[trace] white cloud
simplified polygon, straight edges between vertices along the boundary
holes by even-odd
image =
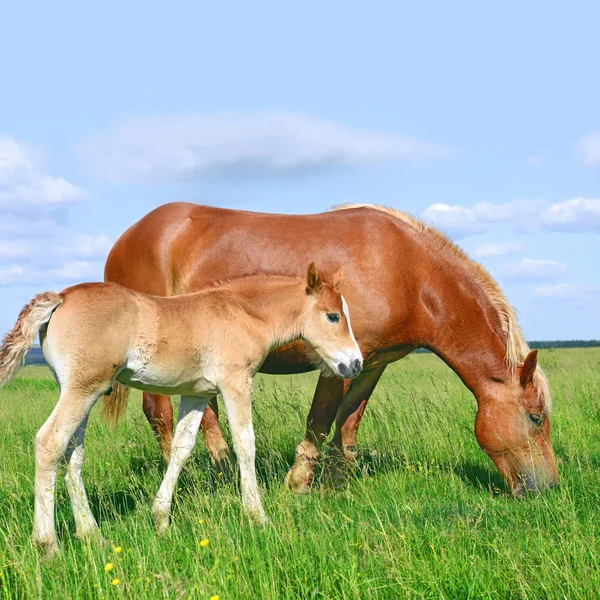
[[[6,240],[0,240],[0,262],[7,260],[12,261],[16,259],[21,259],[30,257],[32,250],[32,244],[29,242],[21,240],[10,241]]]
[[[478,257],[482,258],[489,257],[497,257],[506,255],[512,253],[519,253],[525,251],[525,246],[523,242],[519,241],[506,241],[504,242],[493,242],[477,245],[474,254]]]
[[[422,218],[447,232],[451,236],[459,238],[488,231],[495,225],[503,223],[511,223],[517,226],[527,226],[537,222],[537,214],[542,202],[538,200],[522,200],[518,199],[504,204],[497,204],[486,202],[479,203],[470,208],[458,205],[451,205],[440,203],[431,205],[421,214]]]
[[[93,136],[82,143],[80,150],[85,159],[102,175],[113,180],[138,180],[147,181],[191,179],[207,175],[235,177],[252,177],[275,176],[318,170],[329,167],[401,161],[407,159],[438,158],[453,154],[450,149],[436,144],[401,135],[353,129],[337,123],[298,114],[275,112],[262,113],[198,114],[130,119],[122,122],[109,132]]]
[[[506,263],[501,271],[505,278],[516,282],[537,281],[550,281],[555,280],[566,273],[568,269],[567,265],[559,261],[534,259],[525,257],[519,261],[511,262]]]
[[[82,258],[86,258],[103,259],[107,257],[108,253],[112,246],[112,242],[106,235],[77,235],[70,244],[58,247],[57,252],[59,255]]]
[[[102,265],[86,261],[71,261],[63,264],[58,267],[43,269],[14,264],[4,268],[0,268],[0,286],[41,284],[46,285],[50,285],[58,283],[78,283],[84,281],[102,281]]]
[[[544,162],[550,157],[550,153],[548,152],[544,152],[538,155],[533,155],[529,156],[527,160],[530,165],[533,166],[538,166]]]
[[[573,298],[577,296],[577,290],[569,284],[565,283],[558,284],[534,287],[534,293],[538,296],[546,298],[559,298],[557,299]]]
[[[580,197],[554,204],[547,208],[542,214],[541,222],[543,227],[549,230],[570,232],[583,231],[600,231],[600,199],[593,199]]]
[[[86,197],[86,192],[81,188],[60,177],[52,177],[43,171],[41,155],[33,149],[8,137],[0,137],[0,209],[21,210],[24,206],[53,207],[73,203]]]
[[[585,165],[595,167],[600,167],[600,131],[597,131],[584,136],[577,142],[576,147],[577,150],[581,156]]]

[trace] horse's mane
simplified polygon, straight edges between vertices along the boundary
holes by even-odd
[[[265,278],[270,282],[299,282],[302,278],[296,274],[278,272],[260,271],[254,271],[249,273],[222,279],[214,280],[203,286],[199,291],[211,289],[220,289],[237,284],[242,284],[246,282],[250,282],[256,279]]]
[[[510,304],[496,282],[489,273],[481,264],[474,261],[460,248],[439,230],[423,221],[401,211],[387,207],[371,204],[346,204],[333,207],[331,211],[337,211],[361,208],[368,208],[386,213],[399,220],[418,234],[427,238],[436,248],[453,256],[480,287],[483,291],[498,314],[502,330],[506,338],[506,362],[509,369],[512,373],[522,364],[530,350],[519,325],[514,309]],[[548,381],[539,366],[534,375],[534,384],[538,389],[548,410],[551,402]]]

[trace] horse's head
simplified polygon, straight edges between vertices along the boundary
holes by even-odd
[[[338,289],[342,276],[341,268],[329,281],[324,281],[314,263],[308,266],[306,292],[308,299],[308,306],[304,326],[303,337],[315,350],[323,362],[338,376],[347,379],[355,377],[361,372],[363,363],[361,353],[352,331],[348,307],[345,300]]]
[[[554,455],[550,439],[550,426],[549,419],[550,397],[547,381],[537,366],[537,350],[533,350],[527,356],[524,362],[510,374],[508,380],[495,382],[491,395],[479,399],[479,407],[475,424],[476,437],[483,450],[489,455],[511,487],[514,496],[520,496],[529,491],[539,491],[544,488],[557,485],[557,473]]]

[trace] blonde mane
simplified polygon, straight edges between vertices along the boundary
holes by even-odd
[[[485,268],[480,264],[474,261],[460,248],[439,230],[419,219],[398,210],[374,204],[346,204],[333,207],[331,211],[337,211],[362,208],[367,208],[383,212],[401,221],[407,226],[419,234],[427,237],[440,251],[449,253],[458,260],[484,292],[497,313],[506,339],[506,362],[510,371],[514,373],[518,366],[522,364],[530,350],[518,323],[514,308],[510,304],[496,282]],[[542,370],[538,367],[534,375],[534,383],[542,397],[548,411],[551,403],[548,382]]]

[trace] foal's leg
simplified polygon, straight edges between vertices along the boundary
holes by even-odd
[[[84,440],[85,432],[88,420],[88,416],[86,416],[71,439],[65,458],[68,464],[65,479],[73,510],[76,527],[76,537],[83,539],[99,536],[100,531],[89,506],[86,492],[81,475],[84,456]]]
[[[55,518],[54,513],[55,503],[54,494],[57,468],[67,449],[69,442],[86,419],[92,407],[99,397],[99,393],[83,395],[81,391],[63,388],[58,402],[50,416],[37,433],[35,441],[35,453],[36,461],[34,519],[32,539],[40,548],[45,548],[49,555],[59,550],[55,529]]]
[[[321,454],[321,447],[330,430],[345,392],[351,382],[334,377],[326,377],[321,375],[318,381],[310,411],[307,418],[305,439],[298,445],[294,462],[285,479],[285,486],[297,493],[304,493],[310,491],[315,472],[316,466]]]
[[[242,502],[246,511],[252,520],[260,524],[265,524],[268,520],[263,509],[258,488],[255,467],[255,438],[252,421],[251,405],[252,401],[251,392],[251,379],[240,381],[238,386],[229,382],[220,388],[231,431],[232,439],[239,466],[241,483]]]
[[[184,464],[190,457],[195,444],[198,431],[207,403],[206,398],[187,396],[181,396],[178,420],[172,444],[169,464],[163,481],[153,504],[152,510],[159,532],[164,531],[168,527],[173,495],[178,478]]]
[[[343,478],[347,464],[356,458],[356,441],[357,431],[368,401],[373,391],[385,369],[385,364],[384,366],[363,371],[352,383],[344,397],[336,415],[336,427],[330,448],[333,454],[332,460],[327,463],[328,472],[324,477],[333,483]]]

